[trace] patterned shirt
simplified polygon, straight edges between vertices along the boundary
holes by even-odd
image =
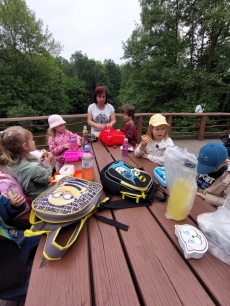
[[[51,137],[49,137],[48,142],[49,147],[49,151],[53,153],[54,154],[57,161],[60,162],[64,163],[64,152],[69,149],[64,148],[64,145],[68,143],[71,138],[77,138],[75,139],[82,138],[77,134],[75,134],[68,130],[66,130],[62,133],[56,133],[55,138]]]
[[[141,157],[141,155],[145,153],[148,154],[146,158],[160,165],[164,165],[164,156],[167,146],[174,146],[174,144],[171,138],[170,137],[166,140],[167,141],[163,140],[159,143],[156,143],[155,141],[148,143],[145,149],[144,150],[140,150],[140,145],[135,149],[134,154],[137,157]]]
[[[113,106],[110,104],[109,103],[105,104],[105,106],[103,110],[101,110],[96,106],[98,105],[94,103],[88,106],[88,113],[92,113],[92,119],[95,123],[99,124],[99,123],[104,125],[105,126],[109,123],[111,122],[111,113],[115,111]],[[91,133],[97,132],[101,132],[101,130],[96,128],[97,127],[91,127]]]

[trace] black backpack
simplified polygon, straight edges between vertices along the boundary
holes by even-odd
[[[112,195],[122,195],[122,199],[134,201],[139,204],[144,204],[143,206],[151,205],[154,200],[161,202],[166,201],[167,195],[153,180],[150,174],[146,172],[141,168],[134,167],[123,161],[117,161],[109,164],[103,168],[100,174],[101,183],[108,197],[111,198]],[[159,190],[163,195],[163,197],[159,197],[154,194]]]

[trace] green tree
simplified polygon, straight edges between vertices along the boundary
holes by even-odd
[[[69,113],[86,113],[88,108],[89,102],[88,98],[87,93],[86,85],[84,81],[79,81],[77,77],[73,77],[71,78],[64,75],[63,76],[63,83],[65,95],[68,97],[69,105]]]
[[[85,82],[88,93],[88,100],[91,104],[93,96],[93,93],[96,87],[101,85],[107,87],[109,101],[116,107],[120,88],[121,78],[121,74],[119,65],[116,65],[111,59],[105,60],[103,64],[99,61],[95,61],[94,59],[88,59],[87,55],[82,53],[81,51],[77,51],[71,56],[70,63],[71,67],[70,69],[71,73],[69,75],[78,77],[77,78],[81,81]]]
[[[196,0],[192,1],[182,0],[165,1],[153,0],[139,0],[142,9],[141,18],[141,24],[137,25],[130,38],[123,44],[124,58],[129,61],[124,71],[127,78],[121,89],[120,101],[126,96],[130,103],[132,98],[138,110],[142,110],[147,103],[153,111],[193,111],[196,105],[202,103],[206,103],[206,110],[212,111],[227,110],[229,99],[229,88],[227,83],[230,61],[228,56],[229,52],[229,41],[230,33],[229,29],[230,11],[229,1],[223,0]]]
[[[68,102],[64,93],[61,82],[61,71],[54,60],[54,56],[60,52],[61,48],[60,44],[55,42],[48,30],[43,31],[43,24],[41,20],[36,20],[34,13],[27,8],[25,1],[21,0],[0,0],[0,64],[2,68],[1,78],[0,97],[1,117],[23,115],[41,115],[50,114],[54,112],[67,112],[69,107]]]
[[[108,89],[108,96],[109,100],[113,105],[115,109],[119,112],[119,102],[118,100],[119,92],[121,85],[121,71],[120,66],[115,64],[111,59],[107,60],[104,60],[104,64],[106,80],[106,86]]]

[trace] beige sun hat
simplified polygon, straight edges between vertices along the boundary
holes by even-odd
[[[59,126],[59,125],[64,124],[66,123],[60,115],[58,115],[54,114],[56,115],[51,115],[48,119],[49,127],[52,128]]]
[[[155,126],[164,125],[168,125],[169,127],[169,125],[166,120],[166,118],[160,114],[156,114],[152,116],[149,121],[149,125]]]

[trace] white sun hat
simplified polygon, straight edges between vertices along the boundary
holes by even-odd
[[[56,127],[62,124],[65,124],[66,123],[60,115],[54,114],[56,115],[51,115],[48,119],[49,127],[52,128]]]

